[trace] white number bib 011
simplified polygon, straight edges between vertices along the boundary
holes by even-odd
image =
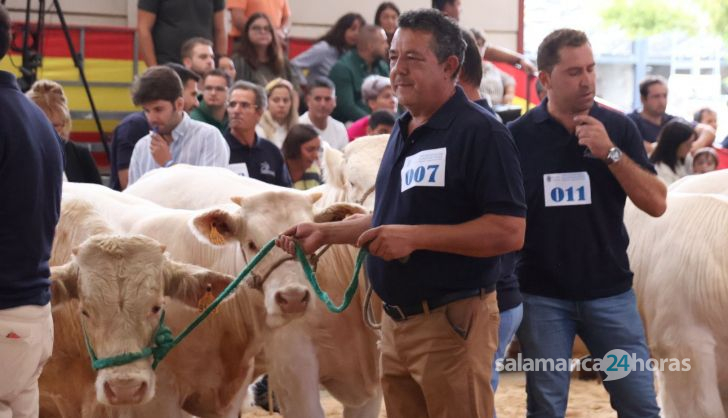
[[[439,148],[437,149],[425,150],[406,158],[401,173],[401,192],[403,192],[417,186],[430,187],[445,187],[446,154],[447,148]]]
[[[590,179],[587,172],[571,172],[569,173],[562,173],[544,174],[544,195],[546,207],[585,205],[591,205],[591,196]]]
[[[228,165],[229,169],[237,174],[245,177],[249,177],[249,174],[246,163],[233,163]]]

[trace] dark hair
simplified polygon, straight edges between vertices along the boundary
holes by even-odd
[[[203,78],[202,76],[203,83],[208,77],[213,76],[221,77],[221,78],[225,79],[227,87],[230,87],[232,81],[230,77],[225,71],[218,68],[216,68],[211,70],[204,74]]]
[[[357,20],[362,27],[367,23],[361,14],[355,13],[347,13],[339,18],[331,28],[320,38],[316,41],[324,41],[336,48],[339,53],[342,53],[352,47],[346,44],[345,33]]]
[[[681,118],[675,118],[663,126],[658,135],[657,140],[657,144],[650,157],[650,161],[654,163],[663,163],[667,165],[674,171],[678,162],[677,151],[680,145],[689,140],[695,134],[693,126],[687,121]]]
[[[649,88],[653,85],[657,84],[661,84],[667,87],[667,80],[663,77],[659,75],[649,75],[642,80],[639,84],[639,90],[641,98],[647,98],[649,92]]]
[[[697,110],[694,114],[694,121],[700,123],[702,123],[702,119],[705,114],[708,113],[716,113],[714,110],[708,107],[704,107]]]
[[[452,77],[456,77],[463,62],[466,45],[458,25],[452,18],[446,17],[436,10],[432,9],[418,9],[420,10],[409,11],[402,14],[399,19],[399,28],[425,32],[432,34],[432,38],[431,49],[436,56],[439,63],[443,63],[449,56],[457,56],[459,65]]]
[[[483,76],[483,72],[482,59],[480,55],[476,41],[470,32],[463,29],[461,32],[466,44],[464,59],[459,76],[460,82],[469,85],[479,87]]]
[[[265,91],[262,86],[251,82],[242,80],[238,80],[229,88],[228,95],[228,99],[232,95],[233,91],[238,90],[243,90],[250,91],[254,92],[255,96],[255,104],[261,112],[265,111],[267,107],[267,97]]]
[[[201,78],[197,73],[187,68],[182,65],[177,63],[170,62],[163,65],[168,67],[175,71],[179,77],[182,83],[183,89],[189,80],[194,80],[195,82],[199,82]]]
[[[192,58],[192,52],[195,46],[202,44],[213,48],[213,42],[206,38],[200,37],[194,37],[189,39],[188,39],[182,44],[181,49],[180,56],[182,59],[187,58]]]
[[[281,147],[281,151],[285,159],[295,159],[301,157],[301,145],[319,136],[318,133],[312,125],[306,124],[296,124],[291,127]]]
[[[391,2],[385,1],[380,4],[376,10],[375,15],[374,24],[381,27],[381,15],[385,10],[390,9],[396,12],[397,16],[401,15],[399,8],[395,4]]]
[[[446,5],[449,4],[454,5],[455,1],[456,0],[432,0],[432,8],[436,9],[439,11],[443,11]]]
[[[10,44],[10,31],[11,23],[8,11],[5,7],[4,4],[0,4],[0,59],[4,58],[9,48]]]
[[[335,96],[335,85],[329,78],[321,76],[323,77],[316,77],[313,81],[309,83],[308,90],[308,95],[316,88],[326,88],[331,89]]]
[[[538,47],[537,58],[537,65],[540,70],[549,73],[553,70],[554,66],[560,62],[560,50],[565,47],[578,47],[590,43],[585,33],[581,31],[572,29],[558,29],[547,35]]]
[[[368,123],[369,128],[373,129],[380,125],[394,126],[396,117],[391,111],[385,110],[380,110],[373,112],[370,116]]]
[[[276,76],[283,76],[285,62],[282,48],[274,31],[274,28],[269,17],[265,13],[256,12],[251,15],[246,22],[244,29],[240,36],[239,47],[237,52],[252,68],[256,69],[263,64],[258,60],[254,45],[250,41],[248,34],[253,23],[259,19],[264,19],[267,23],[270,29],[272,40],[266,51],[268,62],[264,64],[270,66]]]
[[[182,97],[183,91],[183,86],[180,78],[174,70],[168,66],[155,66],[148,68],[143,75],[134,80],[132,87],[132,97],[134,105],[138,106],[158,100],[163,100],[168,101],[174,104],[177,99]]]

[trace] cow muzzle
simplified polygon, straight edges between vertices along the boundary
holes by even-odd
[[[311,296],[309,290],[304,287],[290,287],[275,293],[275,301],[282,313],[287,314],[303,314],[306,310],[309,304]]]
[[[109,404],[114,405],[128,405],[139,404],[145,401],[150,388],[146,381],[139,379],[129,379],[115,379],[106,381],[103,387],[105,396]]]

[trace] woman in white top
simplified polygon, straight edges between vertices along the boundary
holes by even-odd
[[[663,127],[658,135],[657,141],[657,145],[650,156],[650,160],[655,166],[658,177],[668,185],[685,176],[688,174],[685,162],[686,158],[690,152],[692,143],[696,140],[697,136],[693,127],[690,123],[683,119],[679,118],[675,118],[669,122]]]
[[[266,139],[272,142],[280,149],[291,127],[298,123],[298,107],[299,99],[295,89],[289,81],[281,78],[278,78],[266,84],[265,89],[267,94],[268,106],[256,128],[257,135]]]

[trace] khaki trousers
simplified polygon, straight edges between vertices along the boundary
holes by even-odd
[[[44,365],[51,355],[54,336],[53,323],[50,304],[43,306],[23,306],[15,308],[0,310],[0,374],[0,418],[37,418],[39,413],[39,402],[38,379]]]
[[[434,310],[397,322],[385,314],[382,321],[381,381],[388,418],[471,418],[492,417],[494,412],[493,392],[490,384],[494,354],[497,347],[499,316],[495,291],[487,294],[456,301]]]

